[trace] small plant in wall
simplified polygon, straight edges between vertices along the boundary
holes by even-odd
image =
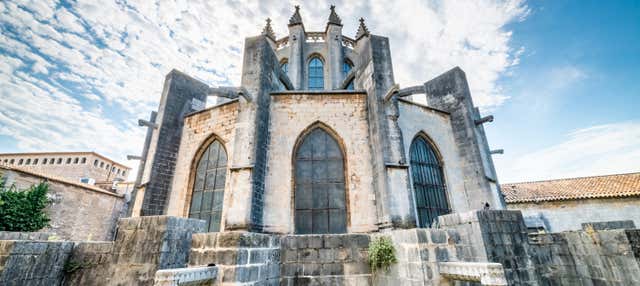
[[[378,237],[370,242],[369,249],[369,262],[371,269],[375,272],[380,269],[388,270],[392,264],[398,262],[395,253],[395,249],[392,242],[390,238],[386,237]]]

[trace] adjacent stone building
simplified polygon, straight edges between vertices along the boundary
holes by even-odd
[[[522,211],[528,226],[531,230],[544,230],[548,232],[557,232],[582,229],[584,224],[590,224],[597,227],[634,228],[640,225],[640,173],[621,174],[562,179],[519,183],[503,184],[502,189],[508,209],[518,210]]]
[[[131,168],[110,159],[94,152],[36,152],[34,153],[4,153],[0,154],[0,165],[6,165],[66,179],[77,182],[81,182],[93,184],[97,184],[109,189],[114,181],[122,181],[127,179]]]
[[[126,205],[126,200],[123,194],[114,193],[92,185],[82,183],[78,181],[58,177],[12,166],[6,166],[0,165],[0,180],[4,181],[7,186],[15,186],[18,190],[27,188],[45,181],[49,186],[48,198],[50,202],[45,210],[50,219],[49,226],[41,230],[58,239],[69,240],[112,240],[117,219],[125,215]],[[0,234],[0,239],[12,239],[5,237]]]
[[[285,234],[336,233],[366,233],[399,228],[430,227],[442,214],[467,211],[486,207],[503,210],[504,206],[482,124],[491,121],[492,117],[481,117],[473,102],[464,72],[457,67],[419,86],[401,87],[395,80],[388,38],[371,34],[362,20],[354,38],[343,35],[341,20],[332,6],[324,31],[307,31],[297,7],[288,24],[289,34],[277,39],[268,20],[262,34],[245,40],[241,87],[211,87],[176,70],[168,73],[155,120],[147,123],[151,131],[142,155],[144,160],[139,203],[132,215],[167,215],[205,219],[211,232],[239,230]],[[427,101],[422,104],[410,100],[414,94],[425,94]],[[204,109],[208,98],[217,98],[217,105]]]

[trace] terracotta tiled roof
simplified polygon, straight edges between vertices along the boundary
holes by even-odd
[[[598,198],[610,198],[619,197],[640,196],[640,173],[622,174],[562,179],[542,181],[505,184],[501,184],[501,189],[507,203],[516,203],[545,201],[568,200]]]

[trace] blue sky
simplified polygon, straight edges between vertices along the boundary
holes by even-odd
[[[145,131],[136,125],[137,118],[146,118],[157,106],[165,74],[175,67],[212,85],[239,85],[243,37],[259,34],[266,18],[271,16],[277,37],[284,36],[293,5],[299,4],[307,30],[323,30],[330,4],[335,4],[344,23],[343,34],[354,36],[360,16],[364,17],[372,33],[390,37],[395,76],[401,87],[422,83],[456,66],[465,70],[475,102],[485,114],[494,114],[497,119],[486,127],[491,149],[504,148],[506,153],[494,157],[501,182],[640,171],[640,117],[636,111],[640,105],[640,4],[636,1],[532,1],[516,0],[438,1],[407,0],[395,2],[363,1],[257,1],[154,0],[136,1],[31,1],[5,0],[0,5],[0,152],[93,150],[135,167],[135,162],[125,162],[125,155],[140,153]]]

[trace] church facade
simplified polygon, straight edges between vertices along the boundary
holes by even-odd
[[[503,209],[504,205],[482,124],[492,120],[491,116],[482,118],[473,103],[464,71],[455,68],[418,86],[403,87],[395,81],[389,42],[386,37],[370,34],[362,18],[354,39],[344,35],[340,18],[332,6],[324,32],[307,31],[297,7],[288,24],[289,34],[278,39],[268,19],[262,34],[245,40],[241,86],[213,88],[175,70],[167,75],[158,112],[152,118],[143,157],[142,185],[133,214],[144,216],[161,214],[207,220],[207,231],[247,231],[285,234],[338,233],[368,233],[388,229],[430,227],[439,215],[485,208]],[[415,94],[426,94],[426,104],[411,100]],[[206,100],[216,97],[217,105],[204,109]]]

